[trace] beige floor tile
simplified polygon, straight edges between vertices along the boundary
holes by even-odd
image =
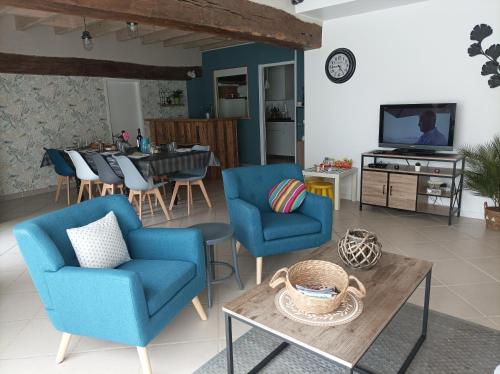
[[[7,293],[7,291],[10,287],[16,280],[17,279],[22,276],[24,270],[19,270],[15,271],[0,271],[0,293]]]
[[[457,229],[453,227],[447,226],[440,226],[438,227],[423,227],[418,229],[421,234],[434,241],[439,242],[458,241],[472,239],[472,237],[464,232]]]
[[[24,320],[21,321],[0,322],[0,356],[4,352],[6,348],[10,345],[19,334],[28,324],[30,320]]]
[[[497,325],[490,319],[485,317],[480,317],[476,318],[468,318],[464,320],[466,320],[480,325],[494,329],[497,329]]]
[[[496,316],[492,317],[488,317],[488,319],[492,321],[497,328],[498,329],[500,329],[500,316]]]
[[[411,243],[403,243],[399,244],[397,248],[403,253],[409,257],[413,257],[430,261],[437,261],[451,259],[456,259],[457,257],[452,253],[445,248],[441,246],[437,243],[433,242]]]
[[[496,257],[494,258],[487,258],[473,259],[469,259],[469,261],[478,267],[489,275],[494,278],[499,282],[500,282],[500,257]],[[499,297],[500,299],[500,294]]]
[[[195,341],[212,340],[216,340],[218,337],[218,311],[220,308],[218,304],[214,304],[210,310],[205,306],[205,311],[208,317],[208,321],[202,321],[192,306],[192,305],[187,306],[151,343],[152,345],[168,343],[182,343]]]
[[[30,274],[26,271],[25,271],[17,278],[5,289],[5,293],[28,292],[36,292],[36,289],[32,281]]]
[[[478,318],[483,316],[478,310],[451,291],[446,287],[431,287],[430,304],[430,308],[434,310],[460,318]],[[424,290],[419,288],[415,292],[409,301],[418,305],[423,305],[424,295]]]
[[[387,240],[393,244],[398,247],[403,244],[410,243],[429,243],[429,238],[418,231],[414,229],[405,227],[393,226],[395,227],[387,227],[380,229],[375,232],[382,240]]]
[[[7,271],[11,271],[26,270],[27,268],[23,259],[16,245],[9,250],[0,256],[0,272]],[[0,239],[2,236],[0,233]]]
[[[61,337],[61,333],[53,327],[49,320],[45,319],[33,319],[28,324],[16,337],[11,343],[0,355],[0,359],[13,358],[23,358],[44,355],[49,355],[56,354],[57,352]],[[71,339],[70,344],[69,351],[70,353],[78,342],[78,336],[74,339]]]
[[[473,239],[469,240],[463,240],[451,242],[444,242],[440,244],[448,249],[457,256],[468,259],[474,258],[495,257],[500,257],[500,248],[494,248],[494,245],[486,240],[482,239]]]
[[[500,315],[500,283],[479,284],[474,285],[452,286],[449,287],[452,291],[466,300],[482,313],[486,316],[496,316]]]
[[[231,320],[232,329],[232,333],[233,341],[237,339],[243,335],[247,332],[253,327],[245,323],[239,321],[235,319]],[[224,313],[220,309],[219,316],[219,334],[218,338],[224,341],[226,331],[225,326],[225,322]]]
[[[0,294],[0,321],[9,321],[24,320],[33,318],[38,312],[43,307],[37,293],[24,292],[22,293],[4,294]]]
[[[435,262],[433,268],[433,274],[442,282],[447,285],[471,284],[474,283],[486,283],[494,281],[494,279],[464,260],[457,259],[455,260],[446,260]]]
[[[72,352],[77,353],[93,351],[109,350],[112,349],[127,348],[127,346],[122,344],[116,343],[110,341],[98,339],[87,337],[71,337],[77,340]]]

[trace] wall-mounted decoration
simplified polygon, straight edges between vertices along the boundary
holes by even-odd
[[[481,24],[474,27],[470,34],[470,39],[475,41],[468,49],[469,56],[473,57],[479,55],[485,56],[488,61],[486,61],[482,68],[481,75],[485,76],[489,75],[490,77],[488,81],[489,87],[494,88],[500,86],[500,65],[498,60],[500,56],[500,44],[494,44],[485,50],[482,48],[482,41],[493,33],[493,29],[489,25]]]
[[[356,60],[354,55],[349,49],[343,48],[338,48],[333,51],[328,57],[325,64],[325,71],[328,78],[333,82],[338,84],[343,83],[347,81],[353,76],[356,66]]]

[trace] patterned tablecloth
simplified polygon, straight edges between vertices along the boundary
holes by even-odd
[[[203,168],[207,166],[220,166],[220,162],[211,151],[191,151],[187,152],[163,152],[141,158],[130,158],[144,177],[147,178],[154,176],[168,175],[180,171]],[[117,175],[123,177],[123,174],[117,162],[110,152],[103,152],[102,154],[105,158]],[[97,173],[91,154],[97,151],[93,150],[80,150],[80,152],[93,171]],[[40,167],[53,165],[46,151],[44,153]],[[63,157],[72,165],[69,157],[65,152],[61,150]],[[116,155],[122,153],[113,153]]]

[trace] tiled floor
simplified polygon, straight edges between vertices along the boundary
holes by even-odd
[[[431,216],[415,215],[369,207],[360,212],[357,204],[342,200],[342,209],[335,212],[334,222],[335,240],[350,227],[362,227],[378,233],[384,245],[384,250],[434,261],[431,308],[449,314],[495,328],[500,330],[500,233],[484,230],[484,221],[462,218],[452,227],[447,227],[445,219]],[[64,206],[53,202],[53,194],[44,194],[19,200],[0,202],[0,373],[129,373],[140,374],[139,362],[134,348],[82,337],[73,339],[66,360],[60,365],[55,365],[55,355],[61,334],[52,328],[38,297],[12,235],[12,227],[20,221]],[[220,309],[222,304],[240,293],[234,281],[230,280],[215,287],[215,304],[209,312],[209,322],[201,322],[192,307],[187,308],[151,343],[150,351],[154,373],[190,373],[224,347],[224,325]],[[165,223],[163,215],[157,209],[155,216],[145,216],[144,224],[150,226],[185,227],[198,222],[228,221],[221,185],[209,183],[208,188],[215,207],[209,210],[199,194],[195,191],[195,208],[191,217],[187,217],[184,203],[175,207],[172,221]],[[264,259],[264,276],[270,275],[277,268],[291,264],[304,255],[306,251]],[[254,285],[254,260],[246,251],[242,251],[239,262],[246,289]],[[217,256],[229,260],[229,245],[218,247]],[[248,329],[235,321],[234,334],[238,337]],[[421,303],[424,291],[420,287],[412,299],[416,303]],[[205,302],[206,296],[200,298]]]

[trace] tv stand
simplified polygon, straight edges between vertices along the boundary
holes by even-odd
[[[415,149],[411,148],[397,148],[392,151],[391,150],[392,154],[401,155],[409,155],[418,156],[416,155],[423,156],[432,156],[436,154],[436,151],[434,150]]]
[[[462,155],[449,153],[415,154],[397,153],[397,150],[392,151],[376,150],[361,154],[361,186],[360,211],[364,205],[371,205],[403,210],[447,216],[449,225],[451,225],[453,216],[460,217],[463,185],[463,173],[465,165],[465,159]],[[435,180],[445,180],[448,188],[446,189],[429,190],[427,184]],[[370,165],[382,161],[388,165],[382,169]],[[416,161],[421,164],[419,172],[414,169]]]

